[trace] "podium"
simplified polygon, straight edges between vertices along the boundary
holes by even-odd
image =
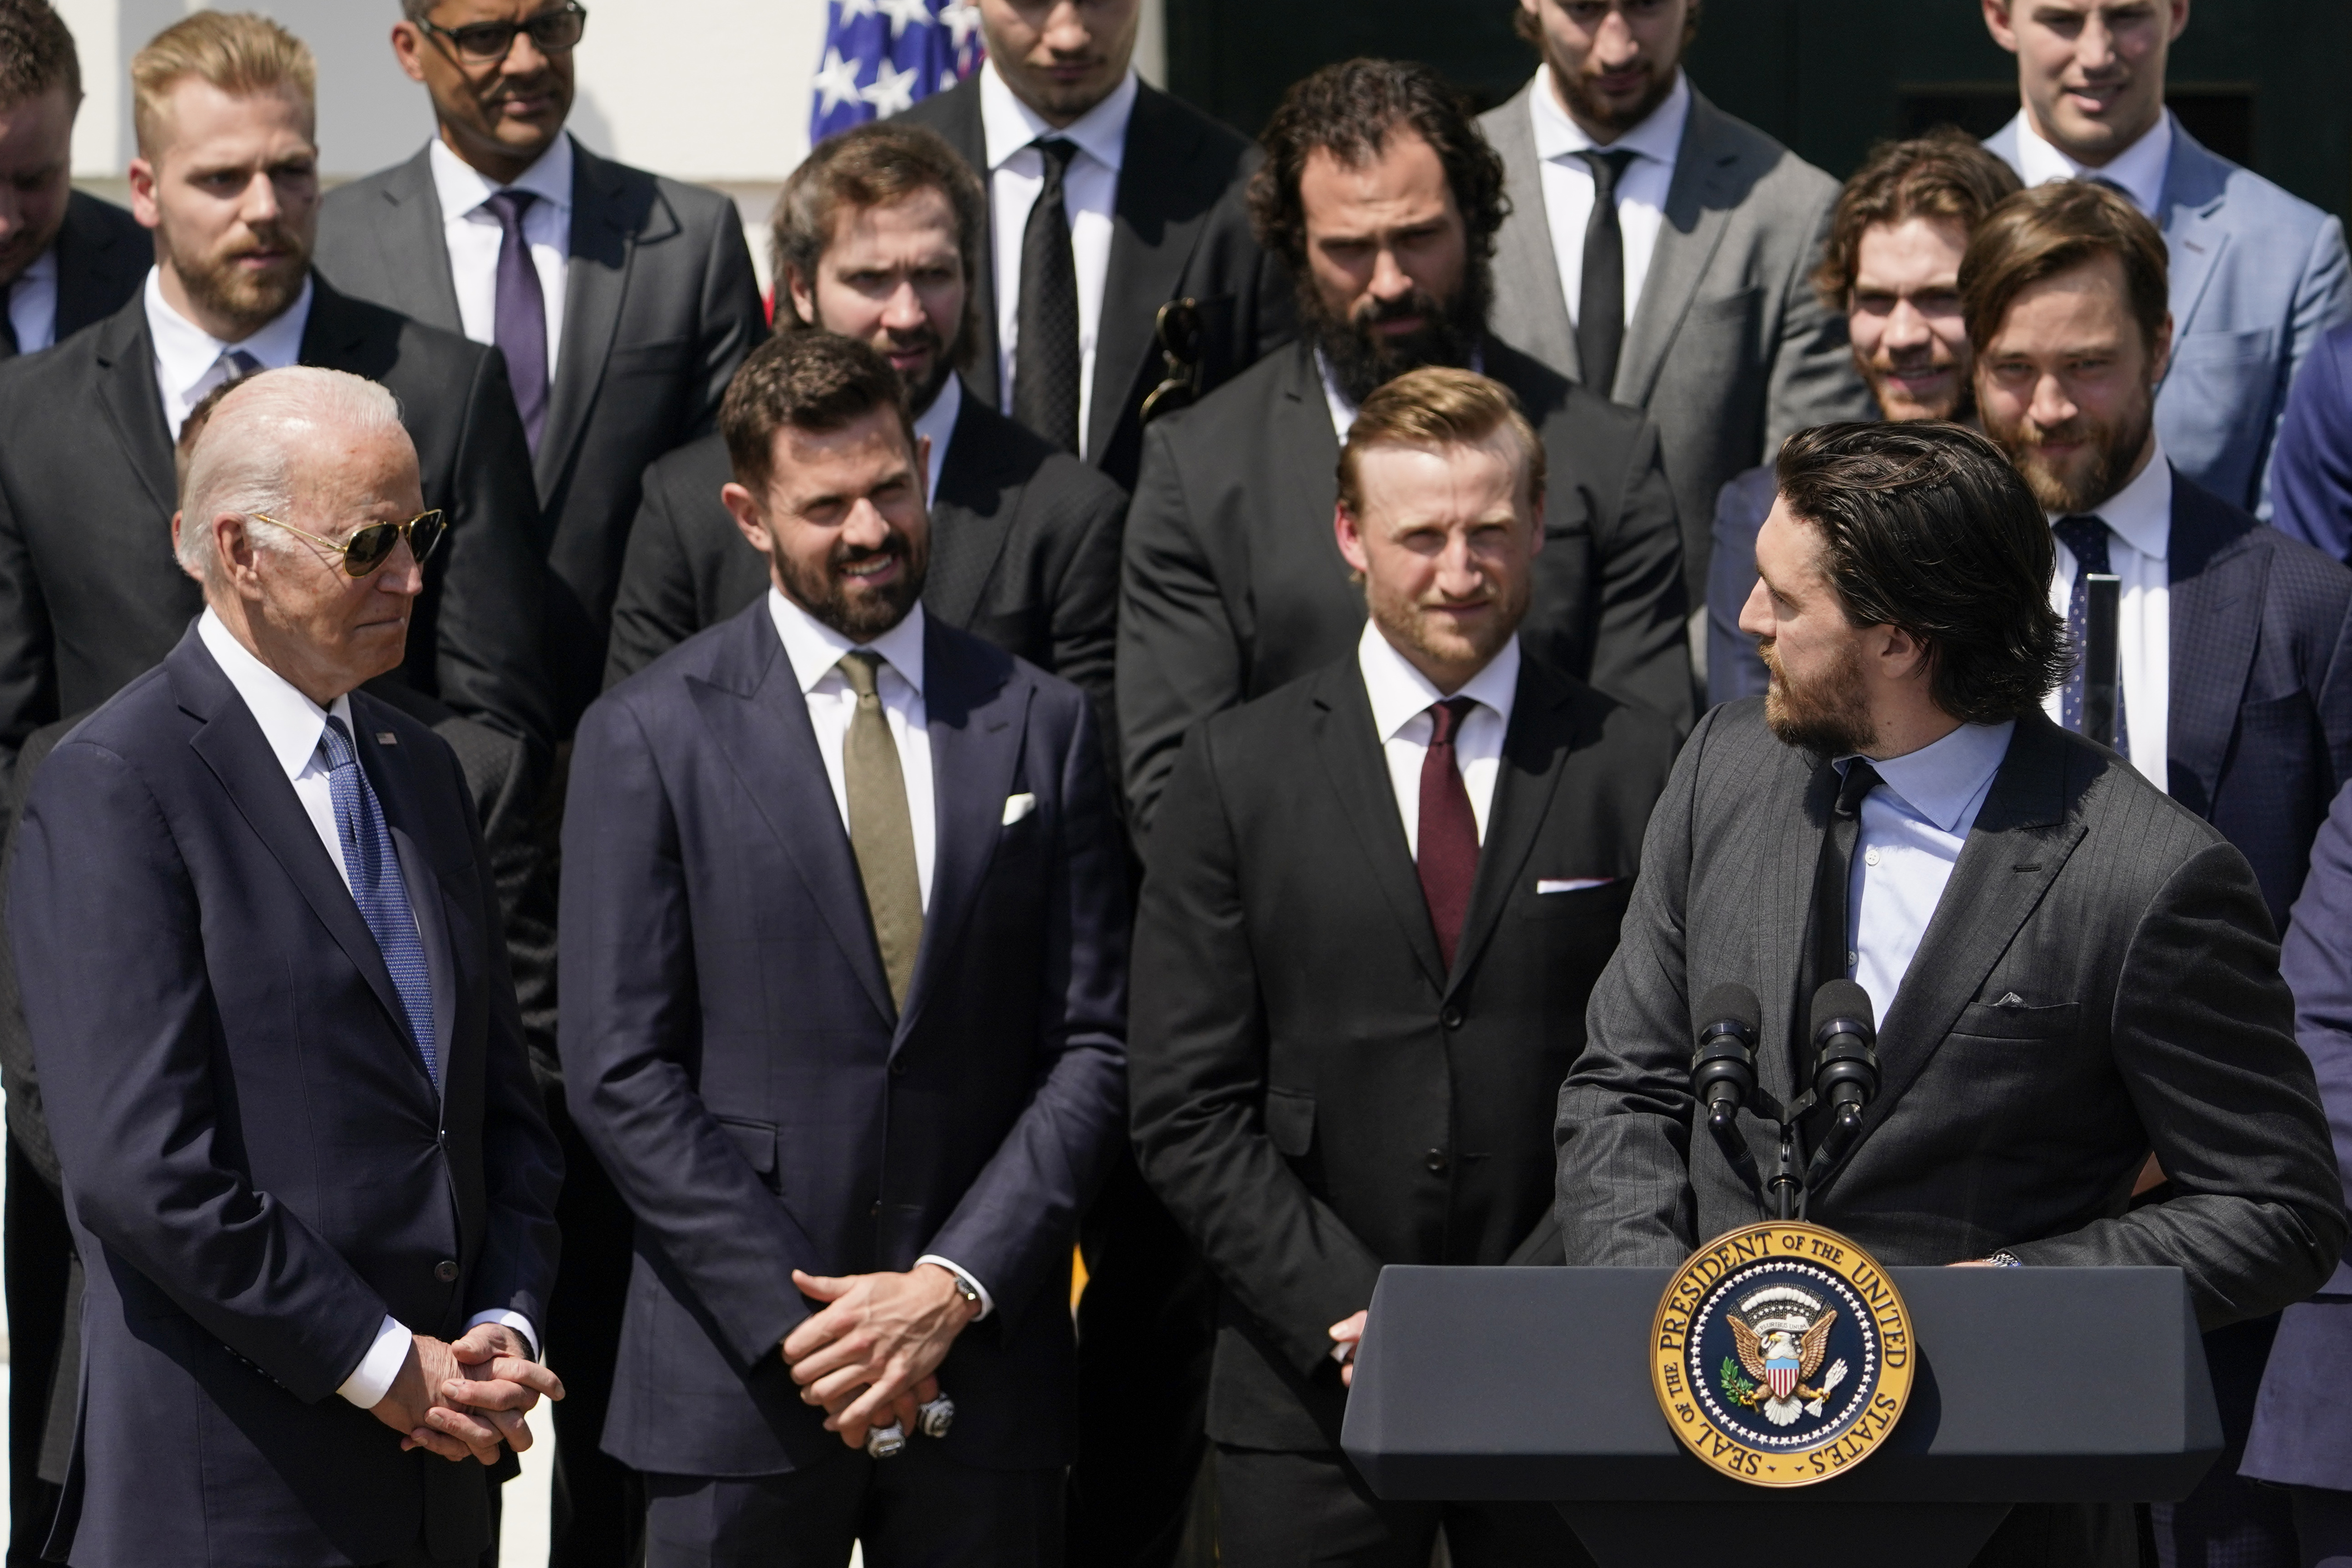
[[[1911,1313],[1920,1362],[1903,1416],[1865,1462],[1813,1486],[1780,1491],[1746,1486],[1707,1468],[1677,1441],[1654,1395],[1646,1350],[1669,1268],[1386,1268],[1378,1281],[1345,1418],[1341,1446],[1376,1494],[1393,1500],[1552,1501],[1602,1568],[1647,1568],[1728,1553],[1752,1568],[1815,1568],[1854,1552],[1920,1568],[1967,1564],[2016,1503],[2179,1500],[2196,1485],[2222,1447],[2219,1419],[2185,1280],[2178,1268],[1888,1268]]]

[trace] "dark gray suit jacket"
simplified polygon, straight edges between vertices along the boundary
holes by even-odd
[[[1246,207],[1245,185],[1263,156],[1254,143],[1178,100],[1143,83],[1130,119],[1115,205],[1113,237],[1101,314],[1086,459],[1132,490],[1141,451],[1140,405],[1165,371],[1154,333],[1157,312],[1169,300],[1193,298],[1203,319],[1202,391],[1231,378],[1293,333],[1293,308],[1286,271],[1255,244]],[[951,89],[919,100],[905,118],[940,133],[986,182],[989,176],[976,75]],[[1002,405],[992,242],[985,245],[977,303],[978,329],[969,381],[992,408]]]
[[[1944,1265],[2008,1249],[2029,1266],[2172,1265],[2184,1269],[2200,1322],[2208,1328],[2271,1312],[2315,1289],[2335,1268],[2347,1233],[2343,1195],[2310,1062],[2300,1048],[2261,889],[2241,852],[2104,749],[2036,715],[2019,721],[2014,738],[1878,1039],[1882,1085],[1853,1153],[1811,1196],[1810,1218],[1853,1237],[1889,1265]],[[1713,710],[1690,739],[1652,822],[1620,948],[1592,996],[1586,1049],[1559,1093],[1559,1215],[1571,1265],[1676,1265],[1704,1240],[1759,1218],[1759,1202],[1705,1133],[1688,1088],[1696,999],[1719,982],[1748,984],[1764,1003],[1758,1075],[1776,1097],[1793,1097],[1813,881],[1836,772],[1772,736],[1754,699]],[[2132,1184],[2152,1147],[2178,1195],[2126,1212]],[[1743,1121],[1757,1148],[1771,1136],[1752,1112]]]
[[[1717,110],[1696,87],[1656,244],[1608,396],[1647,413],[1656,422],[1684,531],[1684,568],[1690,604],[1704,604],[1711,520],[1718,490],[1735,473],[1771,458],[1790,433],[1822,423],[1877,417],[1865,384],[1853,368],[1843,316],[1822,306],[1809,281],[1839,188],[1838,183],[1753,127]],[[1495,318],[1520,346],[1570,380],[1582,375],[1545,205],[1528,100],[1534,79],[1479,123],[1504,163],[1512,211],[1497,237]]]
[[[1118,634],[1118,708],[1128,794],[1139,820],[1147,823],[1187,729],[1205,716],[1260,696],[1348,655],[1365,624],[1365,603],[1332,534],[1339,446],[1312,351],[1303,342],[1275,353],[1199,405],[1155,422],[1146,436],[1147,460],[1128,517]],[[1484,346],[1484,371],[1513,390],[1547,447],[1546,546],[1535,559],[1535,598],[1520,633],[1529,650],[1551,668],[1686,725],[1692,707],[1679,530],[1654,426],[1636,412],[1615,406],[1491,337]]]
[[[63,222],[53,244],[58,272],[52,343],[59,343],[82,328],[113,313],[138,292],[153,260],[152,235],[125,209],[78,190],[70,194]],[[5,339],[0,337],[0,362],[15,356]]]
[[[1099,720],[1109,720],[1120,529],[1127,498],[1108,479],[997,413],[967,390],[945,451],[932,454],[940,474],[931,507],[931,556],[923,598],[928,612],[1072,682],[1094,699]],[[666,457],[648,472],[615,606],[605,681],[617,682],[704,628],[730,616],[763,595],[769,585],[767,558],[747,544],[719,496],[732,477],[724,442],[715,434]]]
[[[564,733],[600,687],[609,622],[643,473],[658,457],[713,429],[718,405],[733,372],[767,331],[738,210],[727,196],[600,158],[576,142],[564,328],[533,473],[545,521],[544,548],[555,577],[547,630]],[[321,216],[317,262],[341,287],[445,331],[463,331],[427,152],[329,195]]]

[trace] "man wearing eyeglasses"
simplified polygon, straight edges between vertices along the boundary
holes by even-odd
[[[738,210],[727,196],[608,161],[585,149],[563,129],[574,98],[574,51],[585,37],[588,12],[572,0],[406,0],[390,39],[401,69],[429,91],[436,136],[410,160],[336,191],[322,206],[319,265],[338,285],[413,318],[501,350],[531,452],[553,581],[547,630],[562,734],[599,689],[613,602],[644,468],[665,453],[711,430],[727,381],[766,328]]]
[[[81,1379],[66,1488],[49,1552],[89,1568],[234,1568],[268,1562],[458,1568],[494,1543],[494,1466],[530,1444],[527,1411],[562,1388],[538,1355],[557,1247],[552,1206],[562,1167],[522,1045],[489,858],[457,757],[432,731],[362,687],[401,665],[437,525],[393,395],[342,372],[295,366],[251,377],[221,400],[190,463],[185,504],[154,550],[201,585],[203,607],[165,658],[63,742],[39,769],[15,849],[8,924],[77,1245],[88,1266]]]

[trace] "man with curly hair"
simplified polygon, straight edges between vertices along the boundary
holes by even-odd
[[[1292,271],[1303,335],[1192,407],[1150,426],[1128,525],[1117,678],[1127,786],[1139,820],[1148,824],[1184,734],[1197,720],[1260,695],[1346,655],[1365,625],[1365,603],[1331,536],[1339,451],[1364,399],[1396,375],[1428,364],[1477,370],[1509,388],[1545,447],[1552,480],[1542,520],[1544,547],[1522,636],[1553,668],[1686,725],[1694,699],[1683,627],[1685,600],[1678,518],[1652,422],[1551,372],[1489,331],[1490,264],[1504,213],[1503,168],[1458,99],[1427,66],[1360,58],[1323,68],[1292,87],[1262,137],[1266,160],[1251,183],[1251,208],[1261,243]]]

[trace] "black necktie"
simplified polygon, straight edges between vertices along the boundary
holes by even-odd
[[[2053,531],[2075,558],[2076,569],[2069,597],[2068,627],[2075,660],[2062,694],[2062,725],[2068,730],[2083,732],[2085,721],[2088,576],[2110,574],[2109,528],[2099,516],[2068,515],[2053,523]],[[2128,756],[2128,739],[2125,699],[2118,672],[2114,744],[2115,752]]]
[[[1815,897],[1814,988],[1832,979],[1852,978],[1853,960],[1849,945],[1849,902],[1853,858],[1859,837],[1859,811],[1863,799],[1882,782],[1868,760],[1858,756],[1849,763],[1835,801],[1818,864]]]
[[[1078,148],[1067,139],[1053,138],[1035,142],[1043,159],[1044,183],[1028,216],[1024,234],[1013,375],[1013,416],[1018,422],[1068,453],[1079,452],[1080,335],[1076,272],[1065,191],[1066,170]]]
[[[1586,151],[1577,154],[1592,172],[1593,201],[1584,238],[1577,339],[1584,384],[1605,397],[1612,395],[1622,342],[1626,296],[1622,239],[1616,203],[1616,189],[1624,171],[1636,153],[1622,151]]]

